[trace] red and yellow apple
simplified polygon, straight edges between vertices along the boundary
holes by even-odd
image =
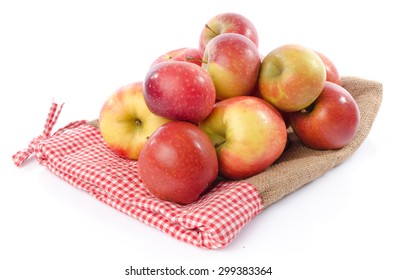
[[[177,61],[185,61],[197,64],[198,66],[202,66],[202,61],[203,53],[197,49],[193,48],[189,48],[185,47],[186,48],[181,48],[173,50],[170,51],[160,56],[153,61],[151,65],[152,66],[161,62],[172,60]]]
[[[215,103],[216,93],[214,84],[209,74],[201,67],[193,63],[178,61],[167,61],[153,65],[149,70],[145,77],[143,90],[146,103],[150,110],[156,114],[173,120],[184,121],[188,121],[196,124],[208,116],[212,109]]]
[[[108,97],[104,103],[100,111],[99,122],[99,128],[104,140],[108,147],[118,155],[125,158],[135,160],[137,159],[143,146],[154,131],[162,125],[170,121],[170,120],[159,116],[152,113],[146,105],[143,95],[142,86],[142,81],[132,83],[120,88]]]
[[[342,86],[342,81],[339,72],[337,68],[331,59],[330,59],[325,55],[322,53],[318,51],[315,51],[320,57],[322,60],[325,66],[326,72],[326,80],[337,84],[341,86]]]
[[[223,100],[231,97],[251,94],[255,87],[257,82],[259,70],[261,65],[261,57],[257,47],[253,42],[246,37],[240,34],[230,33],[226,33],[215,37],[208,44],[205,50],[203,57],[204,62],[202,66],[210,75],[215,85],[216,91],[216,96],[217,100]]]
[[[149,139],[142,150],[138,160],[138,171],[144,185],[152,194],[161,199],[181,204],[188,204],[196,201],[201,194],[215,181],[218,173],[218,166],[217,157],[215,149],[207,135],[202,132],[196,125],[186,122],[175,121],[166,124],[160,127]]]
[[[276,48],[266,55],[262,62],[258,82],[259,90],[263,98],[279,109],[286,112],[298,111],[303,109],[310,105],[320,94],[324,86],[326,78],[326,72],[324,64],[319,56],[312,50],[302,46],[293,44],[288,44]]]
[[[239,96],[223,100],[215,104],[213,111],[206,119],[199,123],[199,128],[203,130],[210,138],[217,152],[219,167],[219,173],[223,176],[230,179],[243,179],[257,174],[263,171],[279,158],[285,147],[287,139],[287,133],[285,124],[281,115],[277,109],[269,103],[260,98],[252,96]]]
[[[236,13],[222,13],[215,16],[208,21],[205,25],[200,34],[199,43],[199,50],[204,52],[207,44],[210,40],[217,36],[221,34],[228,33],[235,33],[243,35],[248,38],[258,47],[259,43],[259,38],[257,30],[253,23],[247,18],[240,14]]]
[[[320,150],[331,149],[339,149],[349,144],[356,134],[358,130],[360,118],[360,111],[355,100],[346,89],[334,83],[327,81],[321,94],[310,106],[301,111],[290,113],[290,120],[292,128],[299,139],[303,144],[311,148]]]

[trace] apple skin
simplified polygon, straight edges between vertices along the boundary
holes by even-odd
[[[122,87],[110,95],[104,103],[100,111],[99,120],[99,128],[105,142],[111,150],[121,157],[133,160],[138,159],[141,150],[147,140],[158,127],[170,121],[171,120],[153,114],[146,105],[143,95],[142,82],[138,81]]]
[[[150,110],[154,113],[169,119],[181,121],[188,121],[196,124],[209,115],[215,103],[216,93],[214,84],[209,74],[201,67],[193,63],[178,61],[166,61],[157,64],[151,67],[146,75],[143,88],[145,101]]]
[[[246,37],[240,34],[230,33],[226,33],[217,36],[209,42],[204,52],[203,59],[206,63],[201,66],[209,73],[215,85],[216,91],[216,96],[217,100],[223,100],[235,96],[250,95],[254,89],[256,85],[261,64],[261,58],[258,49],[253,42]]]
[[[240,14],[236,13],[222,13],[215,16],[208,21],[202,30],[200,34],[199,43],[199,50],[203,52],[205,51],[206,46],[210,40],[217,36],[221,34],[228,33],[235,33],[243,35],[248,38],[258,47],[259,43],[259,38],[257,30],[253,23],[247,18]]]
[[[199,66],[203,65],[202,64],[202,60],[203,54],[204,53],[199,50],[194,48],[190,48],[184,47],[186,48],[181,48],[173,50],[170,51],[160,56],[152,62],[151,66],[152,66],[161,62],[172,60],[179,61],[183,61],[190,62],[196,64]]]
[[[360,112],[356,102],[349,92],[342,87],[334,83],[327,81],[321,94],[307,109],[297,112],[290,113],[290,120],[292,128],[300,141],[309,148],[320,150],[335,149],[341,148],[349,144],[356,134],[358,130],[360,118]]]
[[[275,107],[279,112],[283,118],[287,128],[289,128],[290,124],[289,115],[289,113],[281,110]],[[263,99],[259,91],[258,83],[256,83],[256,85],[254,89],[251,93],[250,96],[258,97],[259,98]]]
[[[315,50],[315,52],[319,55],[323,62],[325,66],[326,72],[326,79],[327,81],[335,83],[341,86],[343,85],[339,72],[337,68],[331,59],[330,59],[322,53],[318,51]]]
[[[278,110],[269,103],[260,98],[252,96],[239,96],[223,100],[216,103],[212,112],[206,119],[199,123],[199,128],[203,130],[210,138],[217,152],[219,167],[219,173],[224,177],[230,179],[243,179],[257,174],[263,171],[279,158],[285,147],[287,139],[287,132],[284,120]]]
[[[218,171],[218,165],[216,151],[207,135],[202,132],[196,125],[187,122],[175,121],[166,124],[160,127],[149,139],[145,145],[138,159],[138,172],[145,187],[155,196],[163,200],[181,204],[188,204],[196,201],[203,192],[210,187],[217,177]]]
[[[326,78],[326,73],[325,66],[320,57],[312,50],[300,45],[292,44],[279,46],[266,55],[262,62],[258,80],[259,90],[263,98],[279,109],[286,112],[290,112],[302,110],[311,104],[320,94],[324,86]]]

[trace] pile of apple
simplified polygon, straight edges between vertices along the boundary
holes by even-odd
[[[130,160],[137,160],[139,174],[144,185],[151,193],[161,199],[182,204],[194,202],[206,190],[211,187],[218,176],[227,179],[240,180],[264,171],[278,159],[285,149],[288,137],[287,128],[291,126],[298,139],[310,149],[338,149],[348,144],[357,133],[360,114],[356,102],[344,88],[335,65],[323,54],[303,46],[294,44],[283,45],[262,56],[258,49],[258,32],[252,22],[244,16],[234,13],[224,13],[215,16],[205,24],[200,35],[198,48],[182,48],[170,51],[153,60],[143,81],[136,81],[117,90],[105,102],[100,112],[99,127],[105,142],[117,155]]]

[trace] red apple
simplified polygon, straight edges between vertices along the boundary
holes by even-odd
[[[182,121],[188,121],[193,123],[197,123],[207,117],[211,111],[215,102],[216,94],[214,84],[209,74],[201,67],[193,63],[178,61],[167,61],[156,64],[149,69],[144,81],[144,97],[148,107],[153,113],[170,119]]]
[[[170,122],[165,125],[160,127],[149,139],[142,150],[138,160],[138,171],[144,185],[152,194],[161,199],[181,204],[188,204],[197,200],[200,195],[208,188],[209,188],[216,178],[218,173],[218,166],[216,152],[210,140],[196,125],[186,122]]]
[[[215,85],[216,91],[216,99],[221,100],[236,96],[248,95],[252,93],[256,85],[261,64],[261,58],[258,49],[253,42],[246,37],[240,34],[230,33],[226,33],[215,37],[208,44],[205,50],[203,58],[204,63],[202,67],[207,70]]]
[[[259,37],[256,29],[253,23],[247,18],[240,14],[236,13],[223,13],[215,16],[208,21],[205,25],[200,34],[199,43],[199,50],[204,51],[207,44],[210,40],[217,36],[221,34],[228,33],[235,33],[243,35],[250,39],[258,48],[259,41]]]
[[[288,45],[283,45],[273,50],[265,56],[262,62],[258,83],[260,92],[263,98],[279,109],[286,112],[298,111],[307,107],[317,98],[323,89],[326,78],[326,72],[324,64],[319,56],[312,50],[302,46],[290,44]]]
[[[132,83],[120,88],[108,97],[101,108],[99,119],[99,125],[100,131],[107,145],[118,155],[122,157],[134,160],[138,159],[139,154],[143,146],[155,130],[163,124],[171,120],[153,114],[146,105],[144,100],[141,81]]]
[[[197,49],[193,48],[180,48],[168,52],[160,56],[152,62],[151,66],[152,66],[161,62],[167,61],[170,60],[181,61],[185,61],[197,64],[198,66],[202,66],[202,61],[203,53]]]
[[[291,125],[295,133],[302,143],[310,148],[322,150],[327,149],[338,149],[343,147],[350,143],[353,138],[356,134],[359,126],[360,114],[359,109],[354,99],[348,91],[342,87],[334,83],[327,81],[321,94],[309,107],[301,111],[291,113],[290,116]]]
[[[315,51],[320,57],[322,60],[325,66],[326,72],[326,80],[337,84],[341,86],[342,86],[342,81],[339,73],[334,63],[326,56],[324,54],[317,51]]]
[[[263,171],[271,165],[282,153],[285,147],[287,139],[287,133],[284,121],[278,110],[270,104],[262,99],[252,96],[237,96],[216,103],[212,112],[206,119],[199,123],[199,127],[208,135],[217,151],[219,166],[219,173],[223,176],[230,179],[243,179],[257,174]]]

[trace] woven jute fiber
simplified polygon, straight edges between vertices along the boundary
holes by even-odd
[[[360,110],[360,120],[359,129],[353,140],[346,146],[337,150],[324,150],[322,151],[311,149],[302,145],[290,127],[288,131],[288,135],[290,142],[288,147],[283,153],[279,159],[266,170],[259,174],[244,180],[254,186],[260,194],[263,200],[263,206],[267,207],[279,200],[288,194],[293,192],[310,182],[321,176],[334,167],[340,164],[352,155],[361,145],[369,133],[381,105],[383,92],[383,87],[381,83],[376,81],[355,77],[342,77],[343,87],[353,96],[357,103]],[[91,122],[91,124],[98,127],[98,119]]]
[[[381,104],[383,92],[383,86],[380,82],[354,77],[343,77],[343,87],[350,92],[356,101],[360,110],[360,120],[359,129],[353,140],[346,146],[337,150],[331,150],[319,151],[308,148],[301,144],[292,130],[289,130],[290,145],[276,162],[264,172],[245,180],[255,186],[261,195],[264,207],[267,207],[290,193],[295,191],[306,184],[318,178],[334,167],[340,164],[352,155],[361,145],[369,133],[377,114]]]

